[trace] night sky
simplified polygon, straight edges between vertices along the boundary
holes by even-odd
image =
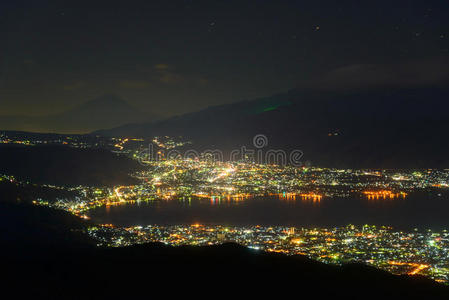
[[[2,0],[0,4],[0,115],[41,115],[62,111],[104,94],[116,94],[144,110],[167,116],[193,111],[209,106],[266,96],[294,88],[335,89],[374,88],[386,85],[414,86],[425,85],[447,85],[449,76],[449,1],[306,1],[148,1],[106,1],[34,1]]]

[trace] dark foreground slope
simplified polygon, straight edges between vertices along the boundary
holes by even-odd
[[[209,247],[188,247],[172,248],[157,244],[146,245],[117,249],[102,249],[75,252],[69,250],[49,249],[47,254],[34,259],[12,259],[8,257],[2,268],[3,274],[8,274],[2,284],[11,289],[18,291],[16,295],[28,294],[38,298],[75,299],[106,299],[141,295],[145,298],[151,298],[157,295],[184,296],[190,295],[203,296],[223,295],[234,296],[262,296],[269,292],[276,292],[279,296],[290,293],[298,295],[315,295],[319,297],[324,295],[343,296],[351,298],[374,296],[386,298],[418,296],[424,299],[444,299],[449,296],[448,289],[421,277],[412,278],[395,276],[370,268],[358,265],[349,265],[342,267],[324,265],[302,257],[295,257],[258,253],[233,244]]]
[[[79,249],[75,252],[71,249],[48,248],[46,253],[41,247],[40,256],[22,257],[7,257],[1,269],[6,278],[2,281],[3,287],[15,291],[17,296],[31,295],[35,298],[76,299],[108,299],[120,296],[126,298],[139,295],[149,298],[162,294],[173,296],[201,295],[206,296],[218,295],[239,296],[262,296],[269,292],[276,292],[279,296],[287,293],[322,296],[327,295],[352,297],[378,296],[384,298],[419,296],[423,299],[444,299],[449,296],[449,289],[422,277],[411,278],[394,276],[378,270],[358,265],[349,265],[342,267],[331,266],[312,261],[303,257],[288,257],[281,255],[258,253],[234,244],[208,247],[186,247],[174,248],[156,244],[149,244],[135,247],[115,249]]]
[[[2,267],[0,289],[4,295],[12,294],[14,298],[51,299],[143,299],[161,297],[217,297],[221,296],[237,298],[267,296],[270,291],[278,298],[294,294],[297,298],[329,296],[333,299],[342,295],[347,299],[358,299],[376,295],[382,299],[414,297],[425,299],[447,299],[449,292],[448,288],[422,277],[394,276],[385,272],[359,265],[349,265],[342,267],[325,265],[300,256],[292,257],[257,252],[234,244],[208,247],[171,247],[160,244],[150,244],[124,248],[104,249],[95,247],[93,241],[82,237],[79,230],[88,225],[67,214],[16,202],[20,191],[3,187],[0,208],[0,248],[2,252]]]

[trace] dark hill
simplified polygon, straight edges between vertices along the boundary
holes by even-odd
[[[213,148],[228,151],[239,148],[243,145],[251,146],[252,138],[257,134],[263,134],[268,137],[269,145],[266,149],[303,150],[305,160],[312,161],[315,165],[343,167],[409,168],[414,167],[449,167],[449,160],[445,152],[449,145],[447,129],[449,125],[449,89],[419,88],[415,89],[386,89],[379,91],[327,92],[293,90],[287,93],[266,98],[209,108],[201,111],[153,123],[127,125],[110,130],[96,132],[97,134],[130,136],[181,135],[192,139],[198,149],[208,149]]]
[[[96,186],[111,186],[119,184],[132,184],[136,181],[128,175],[142,168],[137,162],[122,156],[119,156],[107,150],[95,149],[79,149],[60,146],[36,146],[32,147],[18,146],[6,146],[0,146],[0,173],[16,176],[20,180],[29,180],[34,183],[40,183],[75,186],[79,185]]]
[[[385,299],[412,297],[422,297],[422,299],[443,299],[449,295],[448,288],[421,277],[399,277],[371,268],[359,265],[349,265],[341,267],[326,265],[312,261],[304,257],[288,257],[280,255],[257,253],[237,245],[231,244],[207,247],[186,247],[174,248],[158,244],[148,244],[129,248],[80,250],[75,251],[68,249],[48,249],[48,254],[35,259],[9,257],[2,267],[3,272],[8,278],[1,283],[16,291],[17,296],[24,294],[32,295],[36,298],[79,299],[109,299],[118,297],[135,298],[147,298],[157,295],[164,295],[189,297],[202,295],[207,296],[217,294],[228,297],[258,297],[274,293],[279,297],[291,294],[340,297],[351,299],[373,296]]]

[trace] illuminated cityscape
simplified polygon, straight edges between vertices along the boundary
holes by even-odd
[[[143,164],[143,169],[130,174],[140,183],[134,185],[104,186],[59,186],[47,184],[41,186],[71,192],[74,197],[51,199],[35,198],[33,204],[67,211],[81,218],[96,223],[89,215],[90,211],[96,208],[147,202],[205,199],[213,206],[252,200],[256,197],[273,197],[279,201],[294,202],[298,201],[319,205],[323,199],[336,197],[365,199],[365,201],[402,201],[417,191],[431,191],[437,195],[449,187],[449,170],[428,169],[416,170],[334,169],[330,168],[281,166],[273,164],[260,164],[247,160],[223,162],[204,156],[192,159],[160,157],[156,160],[148,160],[143,149],[146,143],[151,143],[160,155],[165,150],[178,148],[191,143],[169,137],[155,137],[151,139],[113,138],[89,138],[81,136],[67,136],[56,139],[30,138],[25,139],[21,136],[9,137],[3,134],[0,142],[27,145],[53,144],[79,148],[105,148],[120,155],[124,155]],[[255,250],[293,255],[305,255],[313,259],[330,264],[362,263],[386,270],[394,274],[424,275],[443,283],[449,283],[449,234],[446,230],[438,231],[413,229],[398,231],[392,227],[376,226],[349,226],[330,228],[311,228],[276,226],[230,226],[209,224],[149,225],[123,227],[110,224],[90,225],[86,233],[102,247],[120,247],[151,242],[160,242],[171,246],[190,245],[203,246],[233,242]],[[12,176],[2,175],[0,180],[23,184]]]
[[[258,164],[248,161],[224,162],[214,161],[206,157],[198,159],[163,159],[144,162],[144,169],[131,175],[141,183],[135,185],[107,187],[101,186],[68,186],[42,185],[45,187],[72,192],[76,196],[67,198],[47,199],[38,198],[33,201],[34,205],[45,206],[66,211],[79,217],[97,223],[89,215],[90,210],[97,208],[145,202],[203,199],[214,205],[250,201],[255,197],[271,196],[280,201],[294,202],[298,201],[319,205],[322,200],[333,197],[366,199],[363,201],[405,201],[409,194],[419,191],[432,191],[437,194],[447,189],[449,180],[449,170],[428,169],[424,170],[378,170],[334,169],[314,167],[299,167]],[[102,247],[120,247],[151,242],[160,242],[171,246],[188,245],[204,246],[233,242],[256,250],[294,255],[304,255],[319,261],[332,264],[343,264],[353,262],[364,263],[396,274],[423,275],[444,283],[449,283],[449,234],[446,230],[438,231],[412,229],[400,231],[390,227],[374,226],[350,226],[331,228],[311,228],[276,226],[237,226],[188,224],[182,225],[149,225],[122,227],[110,224],[90,225],[86,233]],[[141,162],[139,148],[127,149],[127,145],[131,139],[110,139],[111,151],[117,151]],[[160,148],[184,145],[167,137],[163,143],[158,137],[151,140]],[[5,175],[0,178],[21,184],[13,177]]]
[[[342,170],[310,167],[306,168],[282,167],[275,165],[263,165],[245,162],[213,162],[206,160],[190,160],[174,159],[149,162],[146,170],[138,172],[132,175],[141,182],[137,185],[128,186],[104,187],[70,187],[69,190],[79,192],[79,196],[75,199],[60,199],[56,202],[50,203],[44,199],[36,199],[35,203],[66,210],[78,215],[84,215],[88,210],[102,206],[117,205],[129,203],[152,201],[160,199],[168,200],[172,199],[207,198],[214,204],[225,203],[231,201],[241,201],[258,196],[274,196],[284,201],[303,201],[318,202],[327,197],[363,197],[369,200],[396,200],[405,199],[409,193],[431,189],[436,191],[447,189],[449,177],[449,170],[414,170],[410,171],[388,170]]]

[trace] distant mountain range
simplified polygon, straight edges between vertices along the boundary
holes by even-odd
[[[198,149],[212,148],[227,151],[246,145],[250,147],[254,136],[262,133],[268,137],[268,146],[264,149],[303,150],[304,160],[320,165],[343,167],[374,167],[378,168],[419,167],[449,167],[449,159],[446,154],[449,144],[448,134],[449,124],[449,89],[423,88],[410,89],[396,88],[388,88],[374,91],[330,92],[306,90],[293,90],[287,93],[265,98],[208,108],[204,110],[160,121],[138,124],[129,124],[108,130],[96,131],[95,134],[111,136],[131,136],[148,137],[158,135],[184,136],[192,140]]]
[[[17,130],[35,132],[80,133],[85,133],[104,128],[110,128],[133,122],[139,122],[155,120],[156,116],[153,114],[147,114],[130,105],[122,99],[113,95],[106,95],[99,98],[94,99],[64,112],[40,117],[20,116],[0,116],[0,129],[5,130]]]

